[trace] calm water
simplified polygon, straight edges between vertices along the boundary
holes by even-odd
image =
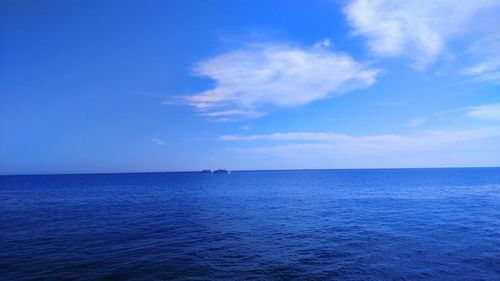
[[[99,175],[16,176],[0,177],[0,280],[93,280],[97,279],[114,280],[345,280],[500,280],[500,169],[480,169],[333,170],[309,171],[236,172],[229,175],[211,175],[196,173],[111,174]]]

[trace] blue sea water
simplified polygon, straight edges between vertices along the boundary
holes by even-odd
[[[228,175],[213,175],[190,172],[180,173],[108,174],[31,176],[0,176],[0,280],[500,280],[500,168],[454,169],[319,170],[234,172]]]

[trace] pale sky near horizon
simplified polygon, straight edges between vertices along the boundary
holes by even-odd
[[[287,1],[212,0],[206,1],[19,1],[1,0],[0,5],[0,174],[123,172],[199,170],[208,168],[261,169],[500,166],[500,0],[454,1],[339,0]]]

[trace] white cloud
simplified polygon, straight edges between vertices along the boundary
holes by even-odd
[[[470,75],[480,75],[490,71],[495,70],[500,66],[500,61],[496,62],[497,61],[490,61],[486,62],[481,62],[474,65],[466,68],[464,69],[464,73]]]
[[[354,0],[347,5],[344,10],[349,22],[354,29],[354,34],[367,37],[370,50],[377,55],[388,56],[410,55],[414,61],[414,66],[421,69],[436,60],[438,56],[446,50],[446,43],[450,39],[469,32],[472,26],[479,26],[474,22],[482,20],[480,12],[492,7],[500,5],[500,0],[483,0],[467,1],[445,0],[430,1],[414,0]],[[492,13],[494,18],[499,14]]]
[[[486,36],[472,45],[466,53],[468,55],[479,61],[463,69],[463,73],[471,76],[479,81],[496,82],[500,82],[500,33]]]
[[[150,141],[155,144],[160,145],[167,145],[167,142],[165,140],[158,138],[152,138]]]
[[[201,114],[210,117],[227,117],[236,116],[253,118],[261,116],[274,107],[290,107],[299,106],[361,88],[365,88],[375,83],[378,71],[362,63],[356,61],[348,55],[331,51],[326,48],[331,42],[323,41],[319,47],[302,48],[284,44],[254,44],[201,62],[194,68],[194,74],[200,76],[209,78],[215,81],[215,87],[186,98],[187,103],[197,108]]]
[[[244,125],[239,128],[242,130],[250,130],[251,128],[252,127],[248,124],[246,125]]]
[[[202,112],[201,115],[209,117],[215,117],[234,116],[256,117],[260,117],[264,114],[251,110],[241,110],[235,109],[237,110],[230,110],[214,111]]]
[[[498,166],[500,162],[500,154],[496,153],[500,150],[500,126],[491,126],[482,128],[468,129],[422,131],[406,135],[384,135],[356,136],[326,132],[300,132],[278,133],[261,135],[231,136],[223,136],[219,139],[232,144],[227,149],[244,164],[239,168],[260,168],[275,169],[292,168],[296,169],[309,168],[372,168],[395,167],[436,167],[465,166]]]
[[[413,119],[412,119],[408,121],[403,124],[404,125],[408,127],[414,127],[412,128],[418,127],[422,125],[426,122],[428,118],[424,117],[418,117]]]
[[[331,40],[327,38],[319,42],[314,45],[315,48],[330,47],[331,45]]]
[[[311,149],[310,153],[323,154],[321,153],[349,152],[358,154],[361,153],[378,153],[412,150],[410,151],[436,149],[446,147],[452,144],[473,142],[474,141],[496,137],[500,137],[500,126],[491,126],[482,128],[453,130],[430,130],[424,131],[411,135],[391,135],[354,136],[329,132],[294,132],[244,136],[236,135],[225,135],[218,138],[222,141],[261,141],[284,142],[300,142],[302,143],[284,144],[276,146],[269,146],[239,149],[237,151],[255,153],[277,151],[284,149],[292,149],[297,148],[301,151]]]
[[[466,109],[466,114],[467,116],[476,118],[488,121],[500,121],[500,103],[495,103],[497,104],[489,104],[472,107]]]
[[[463,120],[464,117],[469,118],[485,121],[500,121],[500,103],[493,103],[489,104],[485,104],[473,106],[456,108],[446,111],[440,112],[433,115],[442,118],[450,115],[452,119],[459,120]]]

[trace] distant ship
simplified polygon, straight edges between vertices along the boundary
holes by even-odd
[[[218,169],[211,172],[214,174],[229,174],[232,172],[225,169]]]
[[[224,169],[208,170],[208,169],[206,170],[202,170],[201,173],[219,174],[230,174],[231,172],[231,171]]]

